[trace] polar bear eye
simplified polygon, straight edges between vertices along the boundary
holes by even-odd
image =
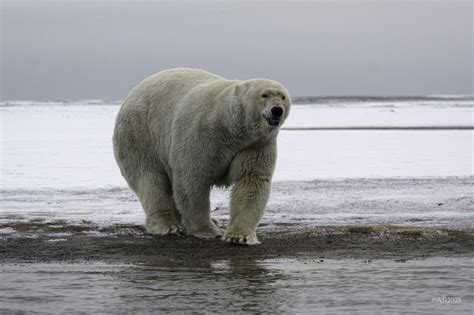
[[[263,98],[267,98],[267,94],[262,94],[261,97]]]
[[[285,100],[287,98],[284,96],[282,96],[282,100]]]

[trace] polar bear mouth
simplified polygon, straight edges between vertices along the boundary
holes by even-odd
[[[265,118],[267,122],[270,126],[278,126],[280,122],[280,119],[278,118]]]

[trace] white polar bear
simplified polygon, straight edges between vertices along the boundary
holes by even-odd
[[[113,138],[114,154],[122,173],[132,190],[137,194],[146,214],[146,228],[148,232],[158,234],[185,233],[198,236],[222,236],[226,242],[244,244],[258,244],[256,228],[263,215],[270,192],[277,151],[276,140],[279,128],[288,116],[290,108],[290,99],[287,91],[280,83],[271,80],[255,79],[245,81],[229,80],[202,70],[181,68],[163,71],[147,78],[132,90],[117,115]],[[227,186],[233,185],[230,206],[230,223],[226,231],[216,226],[210,216],[210,190],[212,186]]]

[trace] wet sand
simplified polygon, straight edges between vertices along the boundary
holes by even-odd
[[[147,234],[141,225],[115,225],[104,227],[89,224],[69,225],[64,222],[45,223],[46,222],[11,223],[0,225],[0,230],[7,231],[12,228],[16,231],[11,234],[3,234],[0,240],[0,263],[85,262],[95,261],[130,264],[172,262],[177,265],[196,265],[218,260],[247,261],[285,258],[294,259],[360,259],[364,260],[383,259],[404,260],[435,257],[474,257],[474,229],[463,229],[406,227],[385,225],[371,226],[325,227],[312,227],[300,228],[295,226],[273,227],[261,227],[258,234],[262,244],[255,246],[243,246],[227,244],[218,239],[202,239],[185,235],[156,236]]]

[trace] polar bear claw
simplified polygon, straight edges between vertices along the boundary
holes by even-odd
[[[247,245],[255,245],[260,244],[256,236],[253,235],[235,234],[228,233],[224,235],[223,240],[226,242],[234,244]]]
[[[178,234],[182,234],[183,232],[183,228],[181,224],[177,223],[150,223],[146,225],[146,231],[151,234],[160,235]]]

